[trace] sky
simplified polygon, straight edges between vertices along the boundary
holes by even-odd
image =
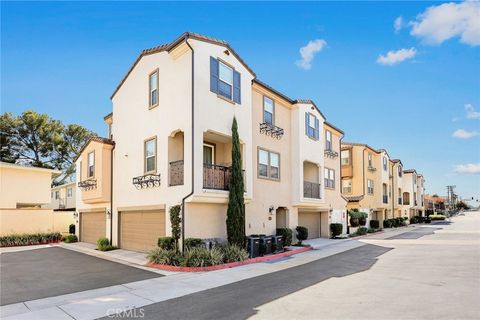
[[[1,1],[1,112],[20,113],[28,109],[47,114],[66,123],[78,123],[102,135],[107,133],[102,117],[111,112],[110,96],[141,50],[171,41],[187,30],[227,41],[256,73],[258,78],[290,97],[314,100],[330,122],[346,131],[344,141],[366,143],[376,148],[386,148],[392,158],[400,158],[406,169],[413,168],[425,176],[427,193],[446,194],[446,185],[457,185],[456,191],[463,197],[480,199],[480,2],[262,2],[189,3],[129,2],[5,2]]]

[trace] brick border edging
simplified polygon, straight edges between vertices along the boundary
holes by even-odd
[[[52,244],[59,243],[62,241],[60,240],[52,240],[54,241],[42,242],[33,242],[28,244],[10,245],[0,246],[2,248],[13,247],[28,246],[39,245]]]
[[[227,263],[219,265],[204,267],[190,267],[172,266],[168,265],[148,263],[144,265],[147,267],[159,269],[167,271],[180,272],[205,272],[225,269],[245,265],[268,261],[281,258],[290,256],[296,254],[301,253],[312,250],[312,247],[305,247],[295,250],[287,251],[280,253],[267,256],[260,257],[248,259],[243,261]]]

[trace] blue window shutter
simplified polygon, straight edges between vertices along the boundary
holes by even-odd
[[[218,60],[213,57],[210,57],[210,91],[218,94],[218,89],[219,73],[219,69]]]
[[[241,102],[241,78],[240,73],[234,70],[233,73],[233,101],[236,103],[240,104]]]
[[[307,111],[305,114],[305,132],[308,137],[309,135],[309,114]]]
[[[319,119],[315,119],[315,139],[318,140],[319,140]]]

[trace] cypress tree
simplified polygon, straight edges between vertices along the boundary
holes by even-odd
[[[242,160],[240,148],[240,142],[238,134],[238,128],[236,119],[234,116],[232,126],[232,164],[230,176],[229,191],[229,198],[226,223],[227,229],[227,236],[229,244],[236,245],[242,248],[245,246],[245,218],[244,195],[244,183],[242,171]]]

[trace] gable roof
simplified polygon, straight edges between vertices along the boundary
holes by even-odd
[[[362,146],[370,149],[376,153],[381,153],[382,151],[382,149],[378,150],[374,148],[367,144],[358,143],[348,142],[342,142],[342,148],[343,146],[343,145],[348,146]]]
[[[88,145],[92,142],[98,142],[104,144],[108,144],[114,146],[115,144],[116,143],[112,140],[107,138],[97,136],[94,136],[90,137],[84,145],[83,145],[74,161],[75,163]]]
[[[169,52],[182,43],[188,39],[193,39],[210,43],[222,46],[228,49],[244,66],[254,77],[257,77],[255,73],[226,41],[217,39],[203,35],[195,33],[189,32],[185,32],[174,40],[172,42],[143,50],[139,55],[135,61],[114,91],[109,99],[112,99],[121,87],[135,67],[138,64],[142,57],[153,54],[166,51]]]

